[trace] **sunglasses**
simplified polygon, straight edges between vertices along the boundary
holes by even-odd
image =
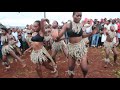
[[[31,33],[26,33],[29,34],[33,34]]]

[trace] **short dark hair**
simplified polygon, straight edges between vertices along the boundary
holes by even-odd
[[[98,21],[97,21],[98,23],[100,22]]]
[[[93,31],[95,29],[98,28],[97,25],[93,25],[92,28]]]
[[[6,27],[2,27],[1,29],[8,33],[8,29]]]
[[[110,23],[112,21],[108,20],[106,20]]]
[[[73,12],[73,17],[76,13],[77,12]]]
[[[57,24],[58,26],[58,23],[59,22],[55,21]]]
[[[42,22],[38,20],[34,21],[37,22],[39,26],[41,26],[40,22]]]

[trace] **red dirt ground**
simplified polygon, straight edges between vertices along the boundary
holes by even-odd
[[[105,57],[105,53],[103,49],[101,48],[97,49],[99,48],[89,48],[88,54],[89,66],[88,78],[118,78],[120,75],[118,71],[120,70],[120,65],[116,66],[109,66],[109,68],[105,68],[103,67],[104,65],[104,61],[103,61]],[[35,66],[30,60],[29,54],[26,55],[22,57],[25,61],[27,65],[27,67],[23,68],[21,66],[19,63],[20,62],[15,62],[15,60],[12,64],[11,62],[11,68],[8,72],[4,72],[4,65],[3,67],[1,60],[0,63],[0,78],[39,78],[35,70]],[[61,53],[60,52],[57,56],[57,61],[59,74],[59,78],[68,78],[68,76],[66,72],[64,71],[67,71],[68,67],[67,66],[67,60],[65,60],[65,56]],[[83,78],[82,73],[80,68],[76,66],[75,71],[75,77],[73,78]],[[52,78],[52,75],[51,75],[49,70],[48,70],[43,67],[42,66],[43,76],[45,78]],[[113,64],[113,56],[112,54],[110,55],[111,61]],[[120,64],[120,54],[119,52],[118,61]],[[120,49],[117,50],[120,52]]]

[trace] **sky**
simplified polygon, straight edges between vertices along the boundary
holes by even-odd
[[[39,20],[44,17],[44,12],[19,12],[21,13],[17,12],[0,12],[0,23],[4,24],[2,25],[13,26],[26,26],[28,24],[34,24],[32,23],[36,20]],[[107,19],[114,18],[120,18],[120,12],[83,12],[82,19],[88,18],[95,19],[95,18],[99,20],[102,18],[109,18]],[[57,20],[59,23],[60,25],[62,21],[66,22],[68,20],[72,20],[72,12],[46,12],[46,16],[50,21],[51,24],[54,20]]]

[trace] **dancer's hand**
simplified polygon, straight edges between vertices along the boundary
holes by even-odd
[[[18,41],[14,41],[14,43],[18,43]]]
[[[57,37],[53,40],[56,42],[60,41],[59,37]]]
[[[119,43],[115,43],[114,46],[114,47],[118,46]]]
[[[25,50],[23,54],[25,54],[29,51],[27,49],[26,52]]]
[[[49,20],[45,18],[40,20],[42,21],[40,22],[42,22],[46,21],[49,25]]]
[[[106,31],[106,35],[109,35],[108,31],[107,33]]]

